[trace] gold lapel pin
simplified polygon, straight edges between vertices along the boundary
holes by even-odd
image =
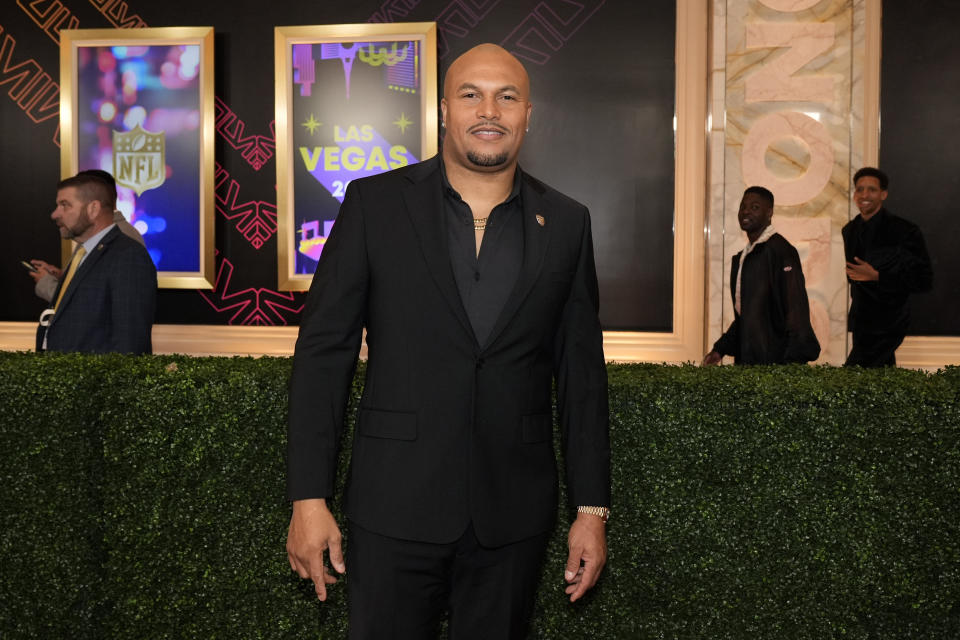
[[[541,227],[545,226],[545,217],[537,213],[535,217],[537,222]]]

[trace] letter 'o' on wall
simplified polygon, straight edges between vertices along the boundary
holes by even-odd
[[[742,170],[745,184],[764,184],[774,193],[777,204],[786,206],[802,204],[815,198],[828,183],[833,169],[834,155],[832,139],[823,124],[805,114],[796,112],[781,112],[767,115],[761,118],[751,127],[744,140],[742,154]],[[792,178],[775,175],[767,166],[765,160],[767,151],[776,141],[789,138],[806,146],[810,159],[809,164],[800,177]]]

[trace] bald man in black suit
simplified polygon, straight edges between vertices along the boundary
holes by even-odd
[[[383,175],[352,181],[310,287],[295,353],[289,403],[288,486],[294,505],[287,546],[291,567],[305,578],[311,578],[321,601],[336,578],[323,565],[324,552],[338,573],[349,564],[350,638],[435,638],[442,610],[450,610],[450,638],[521,638],[526,634],[547,539],[556,518],[557,484],[551,409],[552,384],[555,379],[569,495],[577,514],[569,533],[569,556],[563,571],[571,601],[580,598],[596,581],[606,559],[605,525],[610,505],[607,388],[588,209],[521,171],[516,159],[530,121],[529,80],[520,62],[498,46],[481,44],[456,60],[447,72],[441,106],[446,132],[442,155]],[[326,501],[332,496],[338,447],[350,385],[364,327],[367,333],[369,363],[357,422],[345,508],[350,535],[344,563],[340,531]]]

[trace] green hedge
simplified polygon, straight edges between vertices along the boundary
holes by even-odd
[[[101,590],[102,540],[101,469],[99,413],[101,386],[98,379],[105,373],[102,363],[93,360],[54,356],[41,358],[0,353],[0,552],[0,638],[97,638],[99,605],[104,602]]]
[[[609,563],[601,582],[580,604],[568,605],[562,592],[566,526],[559,525],[551,542],[532,635],[541,638],[960,638],[960,370],[954,367],[934,375],[896,369],[871,371],[802,367],[683,367],[618,365],[609,367],[614,490]],[[289,360],[55,355],[0,353],[0,449],[4,463],[0,488],[0,638],[343,638],[346,634],[344,586],[336,586],[328,603],[317,603],[311,585],[291,573],[283,550],[290,509],[284,498],[283,459]],[[361,365],[352,396],[356,403],[363,377]]]

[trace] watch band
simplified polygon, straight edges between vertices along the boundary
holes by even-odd
[[[577,506],[577,513],[584,513],[594,515],[600,517],[604,523],[608,522],[610,515],[610,510],[608,507],[592,506]]]

